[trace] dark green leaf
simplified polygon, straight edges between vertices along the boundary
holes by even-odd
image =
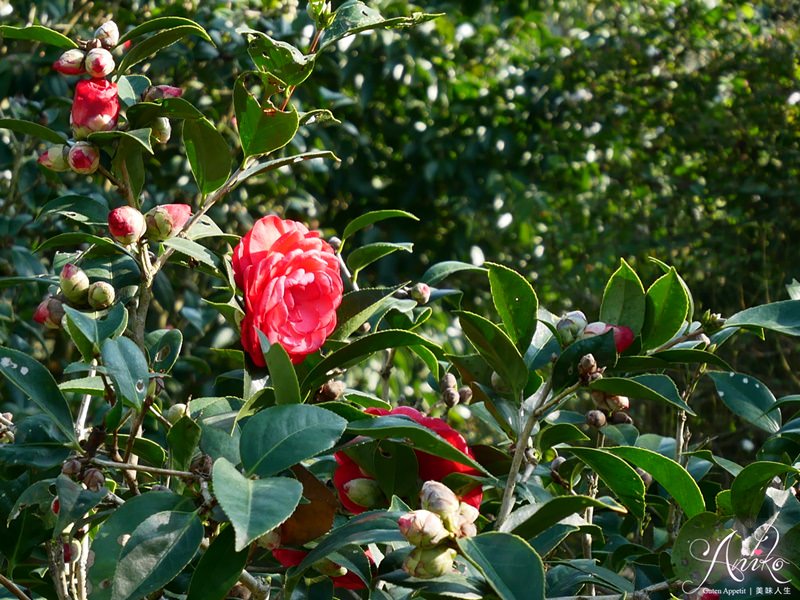
[[[61,391],[67,393],[87,394],[100,397],[104,396],[105,390],[105,386],[100,376],[80,378],[62,382],[58,386]]]
[[[588,496],[574,495],[576,496],[559,496],[546,501],[547,502],[526,505],[512,512],[500,528],[502,532],[512,532],[526,539],[531,539],[567,517],[583,512],[588,507],[606,509],[621,513],[627,512],[622,506],[616,504],[612,505]]]
[[[131,107],[127,110],[126,114],[130,122],[138,127],[143,127],[149,125],[158,117],[165,117],[175,119],[193,120],[203,118],[203,114],[193,105],[183,98],[166,98],[157,102],[140,102]]]
[[[117,74],[124,74],[133,66],[147,59],[154,54],[167,47],[190,35],[198,35],[207,41],[211,41],[204,29],[192,21],[191,24],[183,24],[163,30],[133,46],[123,57],[116,70]],[[145,25],[153,24],[150,22]]]
[[[420,279],[421,282],[430,285],[435,285],[444,279],[455,273],[465,271],[483,272],[487,271],[484,267],[480,267],[467,263],[456,261],[446,261],[432,265],[423,275]]]
[[[487,263],[489,279],[493,303],[504,324],[505,330],[521,354],[528,350],[537,327],[538,299],[532,287],[526,279],[515,271],[499,264]]]
[[[109,208],[106,201],[95,197],[75,195],[65,195],[50,201],[43,206],[36,221],[41,220],[44,216],[52,214],[62,215],[77,222],[87,225],[107,226]]]
[[[167,434],[167,441],[170,451],[172,468],[178,470],[187,470],[198,447],[201,437],[202,431],[200,427],[191,417],[184,415],[172,426]]]
[[[237,120],[238,131],[245,157],[268,154],[285,146],[295,135],[299,126],[299,116],[293,106],[289,111],[281,111],[267,100],[267,106],[263,106],[253,94],[244,85],[250,73],[244,73],[236,81],[234,85],[234,104]]]
[[[782,420],[780,411],[776,409],[776,399],[770,390],[762,383],[752,376],[731,372],[711,372],[707,374],[715,384],[718,395],[723,402],[732,412],[746,421],[770,433],[775,433],[780,429]]]
[[[800,300],[788,300],[749,308],[735,314],[726,320],[723,327],[744,326],[758,327],[793,336],[800,336]]]
[[[123,305],[119,303],[110,308],[105,315],[101,316],[97,313],[85,313],[64,305],[67,318],[80,332],[91,346],[94,352],[99,352],[101,345],[105,340],[118,336],[125,330],[128,320],[128,314]]]
[[[285,349],[279,344],[270,344],[263,332],[257,331],[265,361],[270,374],[270,381],[274,390],[276,404],[298,404],[302,402],[296,371]]]
[[[133,443],[133,454],[137,455],[146,463],[158,467],[163,466],[166,461],[166,453],[164,448],[159,443],[149,439],[141,437],[136,437]],[[120,447],[126,447],[129,440],[129,435],[125,434],[119,434],[118,439]]]
[[[411,219],[415,221],[419,221],[418,217],[408,212],[401,210],[389,209],[387,210],[378,210],[369,212],[357,217],[347,224],[342,235],[343,242],[345,241],[355,233],[371,225],[388,219],[399,218],[404,218]]]
[[[122,181],[129,180],[130,184],[130,194],[134,197],[139,197],[145,182],[145,174],[143,153],[144,151],[140,143],[132,137],[122,137],[119,141],[116,152],[112,161],[112,172]]]
[[[176,329],[163,329],[148,333],[145,337],[145,342],[150,361],[154,371],[165,373],[170,371],[179,357],[183,341],[183,336],[180,330]]]
[[[59,145],[66,143],[66,137],[60,133],[33,122],[15,119],[0,119],[0,129],[5,129],[39,138],[50,143]]]
[[[312,72],[315,64],[314,56],[306,56],[297,48],[286,42],[276,40],[263,33],[250,30],[245,32],[252,36],[248,46],[248,53],[259,70],[269,73],[278,78],[285,84],[289,86],[296,86],[302,83]]]
[[[235,540],[233,527],[229,526],[224,529],[214,540],[198,562],[191,580],[186,600],[223,600],[228,596],[228,592],[235,585],[247,562],[248,551],[235,552]]]
[[[544,428],[539,435],[537,444],[540,449],[544,451],[552,448],[558,444],[587,441],[590,439],[577,426],[570,423],[558,423]]]
[[[647,291],[646,300],[646,311],[642,334],[644,349],[656,348],[668,341],[679,332],[687,316],[689,308],[689,299],[683,284],[674,268],[670,268],[670,271],[654,282]]]
[[[58,32],[43,26],[37,25],[33,25],[25,27],[16,27],[8,25],[0,25],[0,34],[5,39],[16,39],[39,42],[65,49],[77,48],[78,46],[74,41]]]
[[[183,17],[170,16],[168,17],[160,17],[145,20],[143,23],[135,27],[120,37],[118,45],[124,44],[127,41],[144,34],[162,30],[169,29],[181,26],[188,27],[192,27],[198,30],[198,34],[208,42],[213,43],[211,39],[202,27],[194,21]]]
[[[91,244],[104,249],[127,254],[126,250],[111,239],[97,236],[81,232],[69,232],[56,235],[49,238],[36,247],[34,251],[38,253],[54,248],[61,248],[67,246],[73,246],[81,244]]]
[[[129,108],[133,108],[138,104],[148,88],[151,86],[151,81],[146,76],[134,74],[135,75],[122,75],[117,81],[118,97],[123,107]],[[140,126],[134,124],[130,117],[130,112],[126,111],[126,116],[130,123],[131,127],[136,128]]]
[[[127,131],[123,131],[119,130],[96,132],[89,135],[87,139],[93,143],[100,145],[122,139],[135,143],[150,154],[154,154],[152,148],[150,141],[152,133],[151,128],[144,128]]]
[[[375,243],[367,244],[352,251],[347,258],[347,264],[355,278],[360,270],[382,258],[398,251],[402,251],[410,253],[413,251],[413,243],[401,243],[377,242]]]
[[[672,349],[659,352],[652,354],[653,358],[674,363],[703,363],[717,366],[727,371],[732,371],[733,369],[727,362],[715,354],[703,350],[693,349]]]
[[[190,166],[199,190],[203,194],[211,193],[221,187],[226,181],[230,173],[231,160],[229,147],[222,135],[217,131],[211,122],[204,118],[185,121],[183,129],[183,140]]]
[[[124,337],[113,339],[106,339],[101,346],[101,356],[108,375],[111,379],[118,398],[139,411],[146,396],[149,383],[149,369],[144,356],[139,348],[131,339]]]
[[[589,388],[600,390],[610,394],[622,395],[641,400],[651,400],[670,404],[692,415],[696,414],[682,399],[672,379],[665,375],[648,374],[629,378],[604,377],[591,383]]]
[[[680,529],[672,550],[671,563],[676,575],[686,582],[683,589],[689,591],[699,586],[713,586],[723,577],[727,575],[728,568],[726,560],[709,560],[704,551],[708,549],[711,556],[716,556],[716,551],[721,550],[731,557],[741,557],[741,539],[732,529],[725,527],[726,518],[710,512],[703,512],[688,520]],[[730,539],[725,550],[722,545],[730,535]]]
[[[164,246],[172,248],[178,252],[201,263],[205,264],[215,269],[219,269],[219,258],[210,250],[196,242],[183,237],[172,237],[163,242]]]
[[[645,317],[645,290],[638,276],[625,260],[621,258],[621,265],[612,275],[608,282],[604,291],[600,313],[600,320],[607,323],[626,326],[632,329],[636,336],[641,332]]]
[[[108,490],[104,487],[97,491],[85,489],[65,475],[59,475],[56,481],[56,489],[59,502],[59,510],[54,531],[54,537],[59,536],[67,526],[74,523],[80,519],[93,508],[108,494]]]
[[[345,340],[373,316],[391,304],[394,300],[393,294],[402,286],[395,288],[364,288],[346,293],[337,311],[337,328],[329,339],[340,340]]]
[[[758,461],[746,466],[735,478],[731,487],[731,498],[733,509],[737,517],[749,524],[757,516],[765,497],[765,493],[774,477],[790,473],[800,474],[800,470],[786,464],[766,461]]]

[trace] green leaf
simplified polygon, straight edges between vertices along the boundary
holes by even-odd
[[[340,163],[340,159],[332,152],[328,151],[314,151],[265,161],[254,162],[247,168],[240,172],[236,178],[235,187],[251,177],[258,175],[280,168],[315,159],[330,159]]]
[[[648,374],[629,378],[604,377],[591,383],[589,388],[603,391],[610,394],[622,395],[641,400],[651,400],[670,404],[693,415],[697,415],[681,397],[672,379],[666,375]]]
[[[219,258],[210,250],[198,243],[183,237],[173,237],[163,241],[163,245],[173,249],[181,254],[213,268],[219,270]]]
[[[143,75],[123,75],[117,79],[117,88],[119,100],[124,108],[129,108],[134,109],[141,99],[145,92],[151,85],[150,79]],[[135,125],[130,116],[130,112],[126,111],[126,116],[130,122],[130,126],[135,129],[141,125]]]
[[[715,354],[706,351],[695,349],[670,349],[663,351],[654,353],[650,357],[673,363],[703,363],[717,366],[727,371],[732,371],[733,369],[727,362]]]
[[[183,342],[183,336],[180,330],[174,329],[163,329],[148,333],[145,337],[145,342],[148,354],[154,371],[164,373],[169,372],[172,368],[179,357]]]
[[[279,79],[288,86],[296,86],[302,83],[312,73],[315,63],[314,56],[306,56],[297,48],[286,42],[275,40],[266,34],[251,30],[244,32],[252,37],[248,46],[248,53],[258,69],[271,74]]]
[[[137,127],[143,127],[150,124],[158,117],[165,117],[175,119],[192,120],[204,118],[204,115],[193,105],[183,98],[166,98],[156,102],[139,102],[132,106],[127,110],[126,115],[130,122]]]
[[[509,337],[496,325],[490,321],[476,314],[465,311],[454,311],[459,318],[463,332],[469,341],[492,368],[513,391],[515,401],[519,401],[519,397],[527,382],[529,373],[521,355]]]
[[[38,253],[54,248],[62,248],[66,246],[73,246],[81,244],[88,244],[93,245],[99,248],[105,249],[120,253],[129,254],[124,248],[108,238],[101,237],[82,232],[69,232],[56,235],[47,239],[33,250]]]
[[[543,563],[531,546],[518,536],[501,532],[489,532],[472,537],[459,539],[458,544],[464,556],[479,569],[501,600],[529,600],[533,598],[545,598],[545,581]]]
[[[100,376],[80,378],[62,382],[58,386],[61,391],[67,393],[87,394],[100,397],[104,396],[105,390],[105,386]]]
[[[746,466],[736,477],[731,486],[731,501],[736,516],[747,523],[751,523],[758,514],[765,497],[765,493],[774,477],[789,473],[799,474],[800,470],[786,464],[766,461],[758,461]]]
[[[35,25],[24,27],[18,27],[7,25],[0,25],[0,34],[5,39],[15,39],[39,42],[65,49],[77,48],[78,46],[74,41],[58,32],[43,26]]]
[[[206,118],[185,121],[183,129],[183,142],[193,175],[202,194],[208,194],[220,188],[227,180],[230,173],[231,159],[230,150],[224,138]]]
[[[170,451],[172,468],[179,470],[187,470],[200,442],[202,431],[200,427],[191,417],[184,415],[171,427],[167,434],[167,441]]]
[[[460,272],[466,271],[481,272],[486,272],[485,268],[476,266],[471,264],[457,261],[444,261],[430,266],[420,279],[421,282],[430,285],[435,285],[451,275]]]
[[[612,330],[602,335],[595,336],[572,343],[564,350],[555,363],[553,370],[553,388],[556,393],[577,382],[579,378],[578,371],[578,364],[584,355],[592,354],[600,367],[612,368],[616,362],[617,354]]]
[[[36,137],[56,145],[62,145],[66,143],[66,137],[62,134],[39,124],[22,120],[5,118],[0,120],[0,129],[6,129],[19,133]]]
[[[577,426],[570,423],[558,423],[544,427],[538,437],[537,443],[537,447],[544,451],[552,448],[558,444],[587,441],[590,439]]]
[[[696,482],[686,470],[673,460],[655,452],[642,448],[621,446],[606,449],[608,451],[630,462],[649,473],[675,500],[689,518],[705,511],[705,505],[702,494]]]
[[[290,142],[295,135],[299,126],[299,117],[296,109],[292,106],[289,111],[281,111],[267,100],[267,106],[262,106],[256,96],[245,87],[245,80],[254,72],[246,72],[239,76],[234,85],[234,106],[236,114],[239,135],[245,157],[256,156],[268,154],[283,147]]]
[[[350,422],[345,430],[350,434],[367,436],[373,439],[388,439],[405,440],[417,449],[429,454],[469,466],[482,472],[486,471],[481,465],[457,449],[443,438],[431,430],[415,422],[409,418],[397,415],[387,415],[374,418],[368,418]]]
[[[347,224],[342,235],[342,241],[345,241],[355,233],[369,226],[382,221],[395,218],[404,218],[411,219],[419,222],[419,218],[412,214],[402,210],[390,209],[388,210],[377,210],[366,213],[357,217]]]
[[[248,475],[269,476],[282,471],[304,460],[333,447],[339,439],[347,426],[347,421],[332,412],[315,406],[300,404],[288,404],[265,409],[248,419],[243,428],[240,445],[240,452],[243,466]]]
[[[392,304],[395,299],[392,295],[403,286],[399,286],[395,288],[363,288],[346,293],[337,311],[337,328],[329,338],[336,340],[345,340],[373,316]]]
[[[214,493],[222,508],[230,520],[235,531],[235,551],[240,552],[261,535],[277,527],[290,517],[302,498],[303,486],[298,480],[284,477],[273,477],[256,480],[248,479],[224,458],[220,458],[214,464],[212,477]]]
[[[520,352],[524,354],[528,349],[537,327],[538,299],[532,287],[524,277],[515,271],[499,264],[487,263],[489,279],[493,303],[503,322],[506,332]]]
[[[27,354],[8,348],[0,347],[0,373],[32,400],[39,409],[48,416],[69,441],[75,441],[75,435],[73,429],[73,419],[67,402],[57,385],[50,371]]]
[[[65,196],[61,196],[45,204],[42,208],[36,220],[39,221],[44,217],[51,214],[61,215],[82,224],[100,226],[107,226],[109,208],[106,200],[93,197],[70,194]]]
[[[714,381],[718,396],[732,412],[746,421],[770,433],[776,433],[781,427],[782,420],[780,411],[775,407],[776,399],[770,390],[761,382],[752,376],[731,372],[710,372],[706,374]]]
[[[298,404],[302,402],[296,371],[285,349],[279,344],[270,344],[263,332],[257,331],[259,338],[264,358],[270,374],[270,381],[274,390],[276,404]]]
[[[112,600],[139,600],[159,589],[176,577],[193,558],[200,546],[204,535],[203,525],[196,513],[164,511],[152,515],[143,521],[134,531],[122,551],[112,584]]]
[[[737,313],[726,320],[723,327],[742,327],[749,326],[762,328],[793,336],[800,336],[800,300],[787,300],[749,308]]]
[[[670,340],[679,332],[685,321],[689,308],[689,299],[686,291],[677,273],[673,267],[668,272],[653,283],[648,290],[646,296],[646,309],[642,335],[644,349],[656,348]]]
[[[144,462],[157,467],[161,467],[166,461],[166,451],[159,443],[149,439],[141,437],[135,437],[133,444],[133,453],[141,458]],[[126,447],[129,440],[130,436],[126,434],[118,434],[119,447]]]
[[[331,353],[311,369],[302,382],[301,389],[307,391],[317,387],[329,379],[329,371],[338,368],[344,368],[359,363],[375,352],[389,348],[396,348],[419,345],[427,347],[440,357],[442,353],[441,349],[432,342],[414,333],[400,330],[384,330],[358,338],[345,346]]]
[[[122,137],[119,141],[116,152],[111,163],[113,174],[122,181],[126,180],[130,180],[130,194],[134,197],[138,198],[141,192],[145,182],[145,173],[143,153],[142,147],[138,141],[131,137]]]
[[[53,532],[54,538],[58,537],[65,528],[82,518],[108,494],[108,490],[104,487],[97,491],[85,489],[65,475],[59,475],[56,480],[56,489],[59,502],[59,510]]]
[[[645,515],[645,486],[639,474],[624,461],[613,454],[601,449],[571,447],[563,449],[570,452],[597,474],[615,496],[631,513],[636,519],[641,521]]]
[[[101,357],[107,371],[107,375],[111,378],[117,397],[128,405],[140,410],[147,393],[149,381],[149,369],[144,356],[136,344],[128,338],[122,337],[115,339],[106,339],[101,346]]]
[[[635,335],[640,335],[645,319],[645,290],[638,276],[625,260],[621,259],[620,267],[613,273],[605,288],[600,311],[600,320],[607,323],[626,326],[632,329]]]
[[[384,257],[399,251],[411,253],[413,250],[413,243],[399,243],[377,242],[362,246],[352,251],[347,258],[347,265],[355,278],[360,270]]]
[[[208,42],[213,43],[211,39],[202,27],[194,21],[186,18],[170,16],[171,17],[163,17],[148,19],[141,24],[135,27],[120,37],[117,45],[122,45],[127,41],[144,34],[162,30],[169,29],[181,26],[192,27],[198,30],[198,34]]]
[[[500,531],[513,533],[526,539],[530,539],[538,535],[567,517],[580,513],[589,507],[611,510],[620,513],[626,512],[622,506],[616,504],[612,505],[588,496],[574,495],[576,496],[559,496],[542,503],[528,504],[512,512],[502,525]]]
[[[210,43],[211,40],[203,28],[191,21],[191,24],[183,24],[163,30],[133,46],[123,57],[116,70],[116,74],[124,74],[133,66],[147,59],[154,54],[189,35],[198,35]]]
[[[229,526],[222,530],[202,556],[198,562],[191,580],[186,600],[224,600],[227,596],[228,591],[233,587],[247,564],[248,552],[244,550],[235,552],[235,539],[233,527]]]
[[[741,538],[731,529],[724,526],[728,519],[715,513],[703,512],[690,519],[681,527],[672,549],[671,564],[678,578],[686,582],[683,589],[689,590],[702,585],[714,586],[721,578],[727,575],[728,567],[725,560],[709,560],[708,556],[715,556],[726,538],[730,538],[726,551],[730,557],[741,557]],[[709,555],[704,554],[705,549],[709,549]]]
[[[128,314],[123,304],[119,303],[110,308],[105,315],[101,316],[96,313],[86,313],[73,309],[65,304],[64,309],[68,319],[86,339],[95,351],[99,351],[102,344],[105,340],[121,335],[127,326],[128,320]],[[93,314],[97,316],[89,316]]]
[[[123,131],[119,130],[109,131],[95,132],[89,135],[87,139],[91,142],[100,145],[124,139],[137,144],[151,155],[153,151],[150,141],[152,133],[151,128],[142,128],[128,131]]]

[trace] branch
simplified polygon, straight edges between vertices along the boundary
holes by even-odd
[[[88,414],[88,410],[92,399],[92,394],[85,394],[82,398],[75,424],[75,431],[78,441],[82,440],[86,434],[87,429],[85,425]],[[90,369],[88,373],[88,377],[94,377],[96,374],[97,359],[92,359]]]
[[[191,472],[147,466],[125,462],[119,462],[106,460],[102,459],[94,458],[91,462],[96,465],[102,467],[146,472],[151,474],[180,477],[186,479],[201,479],[201,476]]]
[[[20,600],[32,600],[25,593],[10,580],[5,577],[4,575],[0,574],[0,583],[12,594]]]
[[[591,596],[583,595],[554,597],[545,600],[624,600],[628,599],[633,600],[649,600],[651,594],[666,591],[680,582],[669,582],[663,581],[633,592],[632,594],[614,594],[599,596]]]

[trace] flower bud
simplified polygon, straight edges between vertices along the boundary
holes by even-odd
[[[419,578],[434,578],[447,574],[452,570],[454,561],[456,556],[456,551],[451,548],[440,546],[432,548],[414,548],[411,553],[407,556],[403,564],[403,568],[409,575]]]
[[[71,169],[78,174],[92,174],[98,169],[100,160],[100,154],[98,149],[93,145],[87,142],[76,142],[70,149],[68,155],[68,162]]]
[[[430,299],[431,292],[430,287],[426,284],[421,282],[416,284],[411,288],[410,293],[410,297],[414,300],[420,305],[424,305],[428,303]]]
[[[118,43],[120,36],[118,27],[115,22],[110,20],[105,22],[99,27],[98,27],[94,33],[94,39],[100,41],[103,47],[107,49],[114,48]]]
[[[440,382],[440,389],[443,391],[449,389],[457,389],[457,379],[452,373],[448,372],[442,378]]]
[[[202,454],[194,459],[191,464],[189,470],[193,473],[203,476],[210,476],[213,465],[212,458],[206,454]]]
[[[612,424],[633,424],[633,419],[627,412],[621,411],[617,411],[610,416],[609,419]]]
[[[65,75],[76,75],[84,73],[84,63],[85,57],[84,52],[78,49],[70,49],[63,53],[52,65],[53,69]]]
[[[101,310],[107,308],[113,304],[115,299],[115,291],[113,287],[110,283],[102,281],[98,281],[90,284],[88,291],[88,301],[90,306],[97,310]]]
[[[556,325],[556,329],[560,336],[563,344],[567,345],[575,341],[582,335],[584,330],[587,325],[587,319],[582,311],[570,311],[564,315]]]
[[[448,408],[452,408],[458,404],[460,400],[460,396],[457,390],[452,388],[448,388],[443,391],[441,395],[442,400]]]
[[[191,207],[186,204],[168,204],[158,206],[150,210],[146,216],[146,228],[148,239],[155,241],[163,241],[174,236],[181,231],[191,216]]]
[[[63,474],[71,477],[79,474],[82,468],[82,463],[74,458],[67,461],[63,464],[61,472]]]
[[[346,389],[346,385],[343,381],[337,380],[330,380],[320,387],[314,399],[318,402],[328,402],[337,400],[343,395]]]
[[[0,413],[0,416],[7,421],[12,422],[13,422],[13,413],[7,412],[3,412],[5,413]]]
[[[591,410],[586,413],[586,423],[590,426],[596,428],[600,428],[606,425],[606,415],[602,411],[594,409],[596,410]]]
[[[123,206],[115,209],[110,212],[108,218],[108,224],[111,235],[121,243],[126,245],[135,243],[144,235],[147,229],[147,224],[144,215],[135,208],[128,206]]]
[[[49,297],[40,303],[33,315],[33,320],[38,323],[50,329],[57,329],[61,328],[61,324],[65,313],[62,302],[54,297]]]
[[[578,370],[579,376],[583,379],[597,371],[597,365],[595,357],[591,354],[587,354],[580,358],[578,365]]]
[[[440,482],[431,480],[424,483],[420,493],[420,503],[422,508],[430,511],[440,516],[448,529],[452,529],[458,517],[461,502],[452,490]]]
[[[97,492],[105,485],[105,478],[102,472],[96,468],[90,468],[84,473],[83,482],[90,491]]]
[[[94,132],[112,130],[116,128],[120,109],[120,103],[117,84],[102,78],[93,78],[79,81],[76,85],[70,117],[70,124],[77,139],[82,139]]]
[[[262,548],[271,551],[280,547],[281,543],[281,537],[279,529],[277,528],[271,530],[259,537],[256,541],[257,545]]]
[[[68,301],[79,304],[86,302],[88,290],[90,284],[88,276],[81,268],[71,263],[67,263],[62,269],[59,282],[62,293],[66,297]]]
[[[471,537],[477,534],[477,529],[474,523],[480,514],[477,508],[464,502],[461,502],[457,519],[457,527],[454,532],[457,537]]]
[[[637,467],[636,471],[641,478],[646,488],[650,486],[653,482],[653,478],[651,474],[646,471],[642,469]]]
[[[37,162],[45,168],[58,172],[63,172],[71,169],[68,160],[69,147],[65,145],[60,145],[58,146],[52,146],[39,156]]]
[[[312,567],[320,573],[329,577],[342,577],[348,573],[347,569],[335,563],[329,559],[325,558],[313,563]]]
[[[469,404],[473,397],[473,392],[469,386],[463,386],[458,389],[459,399],[460,403],[465,404]]]
[[[168,98],[176,98],[182,96],[183,90],[177,87],[166,85],[160,85],[148,87],[143,96],[143,101],[148,102],[154,102],[152,101]]]
[[[440,517],[436,514],[427,510],[417,510],[405,514],[399,518],[398,523],[401,534],[413,545],[421,548],[434,547],[452,535],[445,527]]]
[[[634,340],[635,336],[632,330],[628,326],[611,325],[601,322],[594,322],[587,325],[583,332],[582,337],[587,338],[607,333],[608,331],[613,330],[614,339],[617,352],[621,353],[631,345]]]
[[[375,480],[367,478],[356,478],[345,483],[343,487],[348,498],[354,503],[366,508],[373,508],[379,506],[383,503],[384,499],[382,492],[379,485]]]
[[[591,395],[598,409],[611,413],[623,410],[628,410],[630,405],[628,397],[623,396],[607,394],[601,391],[596,390],[592,390]]]
[[[158,143],[165,144],[168,142],[171,136],[171,125],[169,119],[165,117],[157,117],[151,126],[152,136]]]
[[[64,563],[68,564],[73,563],[79,559],[82,551],[82,544],[77,540],[73,539],[68,543],[63,543],[62,547]]]
[[[173,425],[184,416],[188,414],[186,405],[182,403],[178,403],[170,407],[164,414],[165,418]]]
[[[96,48],[89,51],[86,56],[85,63],[85,67],[88,74],[95,78],[104,78],[115,70],[115,62],[110,52],[103,48]]]
[[[12,444],[15,439],[14,433],[10,430],[7,430],[0,435],[0,443],[5,443]]]

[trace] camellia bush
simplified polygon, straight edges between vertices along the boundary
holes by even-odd
[[[411,251],[411,243],[353,243],[359,232],[418,217],[389,208],[357,216],[342,231],[328,231],[274,214],[257,214],[241,239],[219,209],[243,181],[316,159],[337,161],[333,150],[288,151],[300,128],[336,119],[328,107],[298,111],[291,96],[313,72],[318,54],[337,50],[337,41],[363,31],[413,26],[440,16],[420,13],[387,19],[361,1],[348,0],[333,10],[329,2],[311,0],[306,9],[315,26],[309,47],[302,50],[259,31],[244,29],[252,65],[229,78],[237,145],[176,87],[136,73],[136,68],[181,39],[212,40],[204,28],[184,17],[156,17],[122,34],[111,20],[77,41],[45,26],[0,27],[3,38],[45,46],[72,91],[68,133],[30,120],[2,118],[0,128],[45,143],[37,149],[40,169],[76,188],[43,205],[36,221],[62,219],[66,230],[25,249],[24,217],[3,220],[8,235],[19,237],[12,259],[18,273],[0,281],[19,301],[3,313],[3,403],[15,409],[0,416],[0,582],[10,598],[98,599],[439,598],[522,600],[584,596],[651,598],[792,595],[800,594],[800,417],[790,415],[800,396],[774,397],[767,382],[733,370],[717,352],[724,343],[756,347],[765,330],[800,336],[800,299],[794,286],[786,299],[729,315],[696,312],[690,289],[674,267],[654,259],[662,274],[645,285],[624,259],[606,284],[596,321],[578,310],[556,316],[544,308],[526,277],[498,263],[437,262],[414,281],[385,281],[385,287],[359,287],[359,275],[394,252]],[[181,130],[181,145],[198,190],[196,202],[157,203],[142,190],[174,128]],[[761,433],[762,443],[745,466],[715,453],[715,437],[694,408],[712,388],[719,407]],[[483,290],[457,286],[466,279],[485,282]],[[656,430],[639,430],[637,422],[658,423]]]

